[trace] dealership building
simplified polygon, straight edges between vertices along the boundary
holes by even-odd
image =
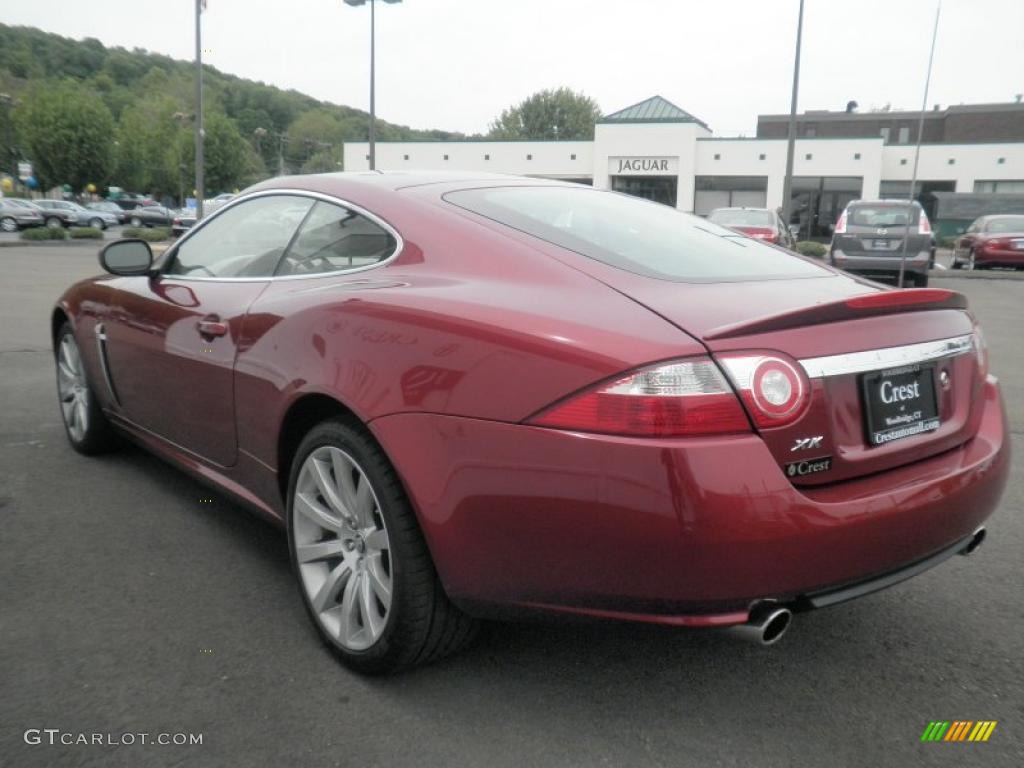
[[[706,123],[658,95],[599,119],[593,141],[513,141],[469,140],[376,142],[376,166],[382,170],[418,169],[495,172],[571,181],[640,196],[703,215],[720,206],[781,207],[787,148],[788,115],[761,115],[755,138],[717,138]],[[798,116],[792,193],[794,217],[805,237],[825,237],[848,200],[906,197],[910,190],[919,112],[855,112],[853,103],[844,112],[807,112]],[[1024,103],[955,106],[926,112],[918,173],[918,194],[934,204],[935,193],[977,193],[1024,200]],[[349,170],[368,170],[368,145],[364,142],[345,143],[344,167]]]

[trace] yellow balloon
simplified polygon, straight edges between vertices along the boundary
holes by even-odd
[[[86,186],[86,190],[90,193],[94,193],[96,191],[96,187],[94,184],[90,183]]]
[[[2,181],[2,188],[5,192],[9,192],[13,190],[14,186],[12,180],[9,178],[4,178]]]

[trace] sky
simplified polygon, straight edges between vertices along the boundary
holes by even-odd
[[[377,113],[382,119],[414,127],[483,133],[501,110],[541,89],[567,86],[595,98],[606,115],[657,93],[703,120],[719,135],[754,135],[758,113],[788,113],[799,0],[404,0],[399,4],[377,3]],[[336,0],[209,0],[203,19],[204,60],[222,71],[306,93],[322,100],[368,109],[369,7],[354,8]],[[799,109],[843,109],[851,98],[865,111],[873,107],[920,109],[937,0],[806,0]],[[1024,0],[943,0],[928,105],[1009,101],[1024,90],[1024,64],[1020,58]],[[0,0],[0,22],[31,26],[73,38],[95,37],[108,46],[137,47],[191,61],[195,53],[193,0]]]

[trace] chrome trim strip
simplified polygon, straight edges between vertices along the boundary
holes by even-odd
[[[806,359],[799,361],[810,379],[861,373],[942,359],[972,352],[975,348],[974,334],[967,334],[962,336],[916,344]]]
[[[292,188],[261,190],[236,197],[197,223],[163,253],[160,278],[183,282],[259,282],[312,279],[344,276],[378,268],[396,259],[404,248],[404,239],[394,226],[377,215],[356,204],[338,197],[319,192]],[[173,259],[181,245],[215,218],[224,212],[243,202],[260,197],[282,195],[300,196],[340,205],[367,218],[388,232],[395,238],[396,246],[392,254],[373,264],[355,268],[301,275],[268,276],[254,277],[204,277],[167,274],[163,272],[163,267]]]
[[[97,341],[98,355],[100,364],[108,390],[112,400],[117,406],[121,405],[111,377],[106,351],[106,344],[107,338],[104,325],[98,322],[94,328],[94,333]]]

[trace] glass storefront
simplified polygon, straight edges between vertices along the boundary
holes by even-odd
[[[790,226],[799,230],[797,236],[799,240],[814,240],[825,241],[830,240],[836,221],[848,202],[861,198],[862,186],[862,177],[802,177],[798,176],[793,178],[791,197],[791,209]]]
[[[767,177],[761,176],[696,176],[695,183],[694,214],[706,216],[716,208],[729,207],[749,207],[762,208],[766,206],[767,194]]]
[[[611,187],[613,191],[625,193],[675,207],[677,203],[677,186],[678,182],[676,176],[611,176]]]

